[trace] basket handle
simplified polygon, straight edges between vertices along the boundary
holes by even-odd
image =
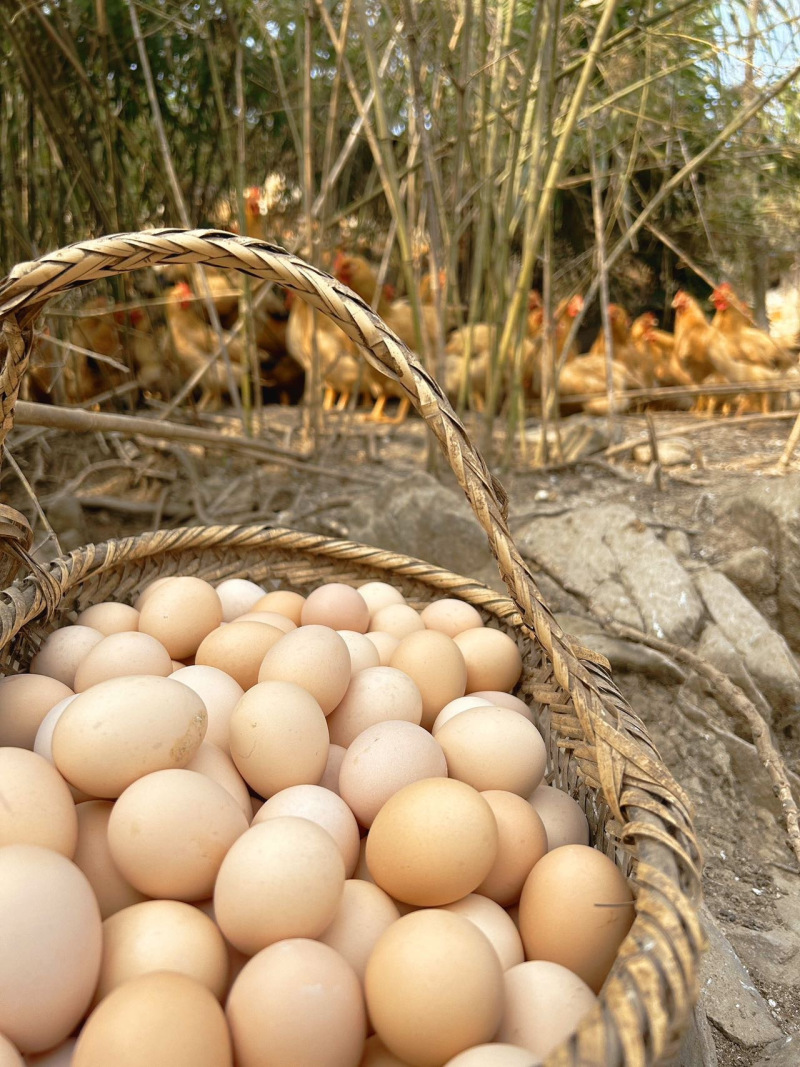
[[[578,658],[573,645],[552,616],[512,538],[507,523],[507,499],[503,489],[490,472],[440,387],[414,356],[363,300],[336,279],[283,249],[260,240],[213,230],[164,229],[115,235],[76,243],[16,268],[0,286],[0,355],[7,353],[0,375],[0,448],[13,422],[13,409],[31,350],[34,321],[50,299],[85,284],[142,268],[165,264],[194,264],[233,269],[286,287],[333,320],[362,350],[372,366],[399,383],[435,435],[488,538],[503,579],[520,613],[520,622],[538,642],[552,662],[556,684],[571,695],[587,741],[597,749],[599,775],[610,810],[622,824],[628,821],[621,810],[622,770],[629,760],[641,767],[657,755],[650,746],[643,746],[639,723],[605,671],[595,663]],[[689,804],[676,782],[667,786],[687,812]]]

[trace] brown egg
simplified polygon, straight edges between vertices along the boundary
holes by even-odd
[[[38,653],[32,659],[30,665],[30,673],[34,675],[45,675],[56,679],[74,691],[75,673],[78,665],[91,648],[103,639],[103,635],[98,631],[86,626],[66,626],[49,634]]]
[[[284,632],[277,627],[257,622],[235,621],[212,630],[202,641],[195,656],[195,664],[215,667],[227,673],[245,692],[259,682],[259,671],[264,657],[284,636]]]
[[[448,905],[443,905],[441,909],[463,916],[481,930],[496,952],[503,971],[524,962],[524,954],[522,942],[516,926],[505,910],[498,904],[486,897],[474,893]]]
[[[401,640],[412,632],[425,630],[425,625],[418,612],[405,603],[399,604],[390,604],[377,610],[371,617],[369,627],[371,631],[387,632]]]
[[[80,1022],[91,1000],[99,972],[101,956],[101,921],[96,899],[84,874],[69,860],[52,850],[30,845],[10,845],[0,849],[0,926],[3,946],[0,955],[0,1031],[24,1053],[46,1051],[65,1039]]]
[[[527,959],[549,961],[566,967],[581,978],[597,994],[634,919],[633,895],[621,871],[603,853],[584,845],[567,845],[550,852],[537,862],[525,882],[520,901],[520,929]]]
[[[387,1049],[376,1033],[365,1041],[364,1053],[358,1067],[410,1067],[408,1061],[400,1059]]]
[[[371,617],[380,609],[392,604],[405,604],[405,598],[399,590],[390,584],[378,581],[370,581],[357,587],[359,593],[368,605]]]
[[[211,895],[219,867],[228,849],[248,829],[248,821],[241,808],[227,790],[202,774],[182,769],[166,769],[141,777],[124,791],[115,804],[108,823],[108,841],[113,860],[125,878],[141,892],[151,897],[189,901],[205,899]]]
[[[303,818],[283,817],[268,820],[253,826],[232,845],[221,865],[214,890],[214,906],[217,922],[227,940],[242,952],[252,955],[271,944],[288,938],[320,936],[334,918],[341,900],[345,878],[344,865],[339,849],[331,836],[319,826]]]
[[[497,690],[489,690],[472,693],[472,696],[484,698],[493,706],[505,707],[517,711],[531,721],[534,721],[532,711],[522,699],[509,693]]]
[[[223,1011],[218,1001],[206,986],[183,974],[163,971],[138,976],[118,987],[105,998],[90,1015],[79,1035],[71,1067],[178,1067],[232,1067],[232,1055],[230,1038]]]
[[[390,661],[390,666],[403,671],[416,682],[422,696],[423,704],[422,726],[429,731],[441,709],[453,700],[464,695],[467,677],[467,671],[463,656],[452,638],[435,630],[423,630],[410,634],[401,640]]]
[[[43,675],[21,674],[0,678],[0,744],[32,750],[38,729],[50,709],[74,693],[69,687],[56,679]]]
[[[139,612],[134,608],[124,604],[109,601],[96,604],[91,606],[80,613],[77,618],[77,624],[94,628],[105,636],[123,632],[133,632],[138,630]]]
[[[441,632],[452,638],[465,630],[484,626],[480,613],[472,606],[462,601],[455,599],[445,598],[430,603],[419,613],[427,629]]]
[[[337,632],[342,638],[347,646],[351,661],[351,676],[368,667],[376,667],[380,665],[380,658],[378,650],[375,644],[369,641],[366,635],[351,630],[338,630]]]
[[[420,726],[404,721],[387,721],[367,728],[354,739],[345,753],[339,776],[339,787],[341,794],[362,826],[370,827],[378,813],[388,799],[409,783],[427,778],[447,777],[447,768],[444,753],[432,736]]]
[[[223,613],[223,621],[230,622],[248,612],[253,610],[253,606],[266,595],[265,590],[255,583],[245,579],[234,578],[223,581],[216,586],[216,591],[222,605]]]
[[[146,601],[156,590],[172,580],[171,576],[165,576],[154,580],[148,583],[143,589],[134,602],[134,608],[140,612],[142,607]]]
[[[11,1041],[0,1034],[0,1067],[25,1067],[25,1063],[21,1055]]]
[[[344,641],[333,629],[318,625],[307,625],[282,636],[281,640],[267,652],[262,662],[258,677],[259,682],[272,681],[292,683],[303,687],[317,700],[325,715],[330,714],[343,698],[350,682],[351,672],[350,654]]]
[[[230,722],[230,746],[232,758],[239,772],[250,787],[263,797],[270,796],[292,785],[318,783],[326,766],[329,744],[327,725],[323,712],[315,698],[299,686],[288,682],[270,681],[259,683],[246,693],[233,711]]]
[[[518,902],[525,880],[535,864],[548,851],[548,839],[543,822],[528,802],[516,794],[505,791],[492,791],[481,794],[494,812],[498,830],[498,850],[494,865],[485,879],[477,888],[476,892],[490,898],[505,908]]]
[[[307,819],[317,824],[329,833],[339,848],[344,863],[346,879],[352,877],[359,855],[360,833],[355,817],[346,803],[337,795],[318,785],[303,784],[289,787],[275,794],[266,801],[252,820],[252,826],[271,818],[291,816]]]
[[[78,828],[74,803],[67,784],[52,764],[42,757],[26,749],[2,747],[0,751],[0,781],[2,785],[0,809],[0,847],[15,844],[36,845],[53,850],[69,858],[73,856],[77,842]]]
[[[331,742],[347,748],[362,731],[379,722],[394,720],[403,720],[419,725],[422,717],[422,697],[415,682],[402,671],[389,667],[365,668],[353,677],[340,703],[328,718],[328,727]]]
[[[205,637],[220,625],[223,613],[220,599],[212,585],[198,578],[190,577],[173,577],[150,592],[140,610],[139,630],[156,638],[163,644],[172,658],[181,660],[194,655]]]
[[[328,789],[340,796],[339,783],[339,777],[341,765],[346,751],[344,747],[334,744],[329,745],[327,760],[323,774],[318,784],[324,788]]]
[[[334,919],[318,939],[337,951],[352,967],[363,987],[366,966],[375,944],[388,927],[400,917],[400,912],[388,894],[369,881],[350,879],[345,882],[342,898]]]
[[[436,1067],[457,1053],[493,1037],[501,1019],[503,1007],[503,978],[497,955],[485,936],[467,918],[437,909],[412,912],[393,923],[379,939],[367,964],[365,983],[367,1007],[377,1034],[391,1051],[418,1067]]]
[[[366,1034],[366,1016],[360,985],[351,967],[329,946],[305,939],[289,939],[262,950],[244,967],[231,989],[226,1010],[234,1045],[237,1067],[357,1067]]]
[[[233,709],[244,694],[242,687],[222,670],[214,667],[201,665],[192,665],[175,672],[171,678],[187,686],[200,696],[207,710],[208,725],[204,740],[219,746],[224,752],[229,752],[229,722]]]
[[[273,611],[283,615],[290,619],[299,627],[301,622],[301,613],[305,598],[300,594],[287,590],[276,590],[267,593],[251,607],[250,611]]]
[[[279,629],[284,633],[288,633],[292,630],[297,629],[297,626],[291,619],[276,612],[264,611],[252,611],[238,617],[236,621],[241,622],[248,621],[265,623]]]
[[[27,1067],[71,1067],[74,1050],[77,1040],[76,1038],[69,1038],[52,1049],[40,1054],[27,1056],[25,1060]]]
[[[391,634],[380,631],[371,631],[364,635],[377,649],[379,656],[379,666],[388,666],[392,656],[399,643],[399,638]]]
[[[436,738],[445,753],[449,776],[468,783],[478,790],[506,790],[526,798],[542,779],[546,766],[546,750],[544,742],[534,725],[515,712],[504,708],[479,707],[466,710],[452,718],[437,731]]]
[[[56,767],[69,782],[95,798],[115,798],[135,780],[150,772],[170,767],[181,767],[190,761],[203,739],[206,730],[207,714],[201,699],[192,690],[171,678],[136,676],[108,680],[75,697],[57,720],[52,738],[52,751]]]
[[[366,860],[375,882],[395,899],[423,907],[434,907],[461,899],[476,888],[487,875],[495,860],[498,844],[497,826],[491,808],[476,790],[463,783],[442,778],[429,778],[409,784],[389,798],[375,817],[367,839]]]
[[[483,697],[471,695],[457,698],[445,705],[436,717],[431,727],[431,733],[435,736],[443,725],[460,712],[473,708],[495,706],[492,702]]]
[[[533,1059],[530,1051],[519,1046],[505,1043],[492,1043],[475,1046],[459,1054],[445,1064],[445,1067],[541,1067],[541,1061]]]
[[[332,582],[321,585],[311,592],[306,599],[301,612],[301,625],[322,625],[337,630],[349,630],[364,634],[368,628],[370,613],[368,606],[357,590],[345,584]]]
[[[464,657],[467,668],[466,694],[470,694],[485,690],[510,690],[518,681],[522,672],[522,661],[520,652],[515,641],[501,630],[484,627],[477,629],[469,629],[461,632],[454,639]]]
[[[163,645],[156,639],[144,633],[134,632],[124,632],[106,636],[86,654],[76,669],[74,686],[76,692],[82,692],[103,681],[123,676],[146,675],[168,677],[173,673],[172,660]]]
[[[555,963],[538,961],[522,963],[504,973],[505,1003],[502,1020],[497,1035],[498,1040],[522,1046],[541,1059],[545,1058],[568,1038],[578,1027],[583,1017],[594,1008],[598,998],[579,977]]]
[[[80,803],[76,807],[78,826],[78,839],[73,861],[84,873],[97,898],[101,916],[104,920],[118,911],[146,900],[145,896],[133,887],[123,876],[114,862],[108,844],[108,824],[113,806],[111,801],[92,800]]]
[[[205,986],[220,1000],[227,988],[228,956],[223,937],[215,923],[198,908],[183,902],[162,899],[145,901],[119,911],[103,923],[103,953],[95,1000],[96,1004],[122,984],[143,974],[161,971],[170,971],[184,974]]]
[[[588,821],[584,812],[575,800],[565,792],[555,787],[542,784],[529,796],[529,802],[544,824],[547,834],[549,852],[566,844],[590,845]]]
[[[185,769],[203,774],[224,788],[236,801],[249,823],[252,816],[250,795],[247,786],[229,755],[212,743],[204,741],[188,764]]]

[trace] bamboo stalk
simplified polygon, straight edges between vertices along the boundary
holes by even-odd
[[[611,433],[613,438],[614,417],[616,412],[616,406],[613,373],[613,364],[614,350],[609,308],[610,300],[605,248],[605,227],[600,186],[597,176],[595,130],[590,126],[588,132],[588,146],[591,175],[591,192],[595,238],[596,266],[600,281],[602,327],[605,345],[605,361],[608,414],[611,421]]]

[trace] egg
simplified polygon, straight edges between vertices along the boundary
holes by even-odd
[[[69,1038],[52,1049],[40,1054],[27,1056],[25,1060],[27,1067],[71,1067],[76,1042],[76,1038]]]
[[[445,1064],[445,1067],[541,1067],[541,1061],[533,1059],[530,1051],[520,1046],[503,1043],[493,1043],[475,1046],[459,1054]]]
[[[67,784],[51,763],[37,754],[26,749],[3,747],[0,751],[0,775],[2,804],[0,802],[0,847],[15,844],[37,845],[54,850],[69,858],[73,856],[77,841],[78,829],[74,803]]]
[[[407,1061],[401,1059],[388,1050],[376,1033],[366,1040],[364,1047],[364,1053],[358,1067],[410,1067]]]
[[[518,712],[531,721],[534,722],[532,711],[522,699],[507,692],[495,690],[473,692],[472,696],[486,699],[488,703],[494,706],[505,707]]]
[[[26,1067],[21,1055],[12,1043],[0,1033],[0,1067]]]
[[[249,822],[252,816],[251,807],[251,799],[247,786],[229,755],[212,743],[204,741],[200,746],[190,762],[186,766],[186,770],[194,771],[204,775],[224,788],[234,798]]]
[[[258,682],[272,681],[291,683],[301,686],[317,700],[325,715],[330,714],[344,696],[351,679],[351,661],[347,646],[336,630],[320,625],[304,625],[282,637],[265,655],[258,674]]]
[[[345,873],[341,852],[332,837],[318,825],[302,818],[278,817],[254,825],[231,846],[221,865],[214,890],[214,906],[217,922],[223,934],[238,950],[251,956],[275,942],[296,937],[316,938],[329,926],[336,914],[342,897]]]
[[[32,750],[37,754],[42,756],[50,762],[53,763],[52,746],[52,738],[55,726],[64,710],[75,698],[77,694],[73,694],[61,700],[50,709],[43,719],[37,731]]]
[[[301,625],[322,625],[337,630],[344,629],[363,634],[367,630],[370,617],[370,611],[366,603],[357,590],[345,584],[332,582],[320,585],[308,595],[301,611]]]
[[[452,638],[434,630],[423,630],[410,634],[401,640],[390,661],[390,666],[403,671],[416,683],[422,696],[423,710],[421,725],[429,730],[442,708],[453,700],[463,696],[466,687],[467,671],[463,656]]]
[[[224,671],[245,691],[253,687],[259,680],[259,671],[264,657],[284,636],[284,631],[274,626],[257,622],[237,620],[214,629],[202,640],[195,657],[195,665],[211,666]]]
[[[235,981],[229,996],[226,1010],[234,1045],[237,1067],[357,1067],[366,1034],[366,1017],[362,993],[357,977],[347,962],[329,946],[305,939],[287,939],[264,949],[247,963]]]
[[[470,695],[456,698],[444,706],[436,717],[430,728],[434,737],[442,726],[460,712],[473,708],[495,706],[492,702],[483,697]]]
[[[390,584],[378,581],[372,581],[361,584],[357,588],[359,593],[368,605],[371,617],[381,608],[393,604],[405,604],[405,599],[403,595],[397,588]]]
[[[250,611],[273,611],[283,615],[290,619],[299,627],[301,623],[301,611],[306,598],[295,592],[287,590],[274,590],[266,594],[251,607]]]
[[[551,962],[536,961],[523,963],[504,972],[505,1002],[502,1019],[497,1035],[497,1040],[522,1046],[541,1059],[545,1058],[575,1032],[584,1016],[594,1008],[597,999],[592,991],[581,979],[566,968]]]
[[[117,912],[103,922],[103,952],[95,999],[96,1004],[122,984],[142,974],[160,971],[171,971],[187,975],[208,988],[220,1000],[227,989],[228,955],[223,936],[213,921],[196,907],[179,901],[158,899],[138,903]]]
[[[239,772],[250,787],[263,797],[268,797],[292,785],[318,783],[326,766],[329,744],[327,724],[322,709],[314,697],[299,685],[281,681],[260,682],[244,695],[232,713],[230,723],[230,748],[232,758]]]
[[[248,829],[248,821],[240,806],[227,790],[204,775],[183,769],[166,769],[149,774],[132,783],[119,797],[110,815],[108,827],[109,848],[115,864],[126,879],[139,891],[151,897],[189,901],[205,899],[211,895],[219,867],[228,849]]]
[[[401,916],[396,905],[384,891],[369,881],[350,879],[345,881],[341,902],[332,922],[317,939],[336,950],[352,967],[363,987],[364,977],[368,960],[377,941],[387,928]]]
[[[259,810],[252,821],[252,826],[275,817],[291,816],[307,819],[319,825],[329,833],[339,848],[345,867],[345,876],[351,878],[359,857],[360,833],[355,817],[343,798],[318,785],[302,784],[289,787],[271,796]]]
[[[207,710],[208,725],[204,740],[215,744],[225,752],[229,752],[229,722],[233,709],[244,694],[244,690],[234,679],[218,668],[204,665],[185,666],[172,674],[172,679],[187,686],[200,696]]]
[[[153,580],[146,585],[139,594],[134,602],[134,609],[140,612],[142,607],[146,601],[156,590],[172,580],[171,576],[165,576]]]
[[[114,862],[108,844],[108,824],[113,806],[111,801],[92,800],[79,803],[75,808],[78,825],[78,838],[73,861],[85,875],[96,896],[101,916],[104,920],[116,912],[145,900],[145,896],[133,887],[123,876]]]
[[[213,586],[201,579],[192,577],[172,577],[154,589],[146,598],[140,609],[139,630],[156,638],[163,644],[172,658],[181,660],[195,655],[203,639],[222,622],[223,611],[219,596]]]
[[[458,900],[470,893],[483,881],[494,863],[498,845],[497,825],[492,810],[478,792],[462,782],[441,778],[429,778],[407,785],[389,798],[375,817],[367,838],[366,861],[374,881],[395,899],[422,907],[434,907]]]
[[[369,627],[371,631],[379,631],[388,633],[400,640],[411,633],[425,629],[425,625],[418,612],[405,603],[394,603],[378,609],[371,617]]]
[[[362,826],[370,827],[378,813],[389,798],[411,782],[427,778],[447,777],[447,768],[444,753],[434,738],[420,726],[404,721],[386,721],[367,728],[353,740],[344,755],[339,774],[339,791]]]
[[[224,622],[230,622],[248,612],[253,610],[254,605],[266,595],[265,590],[255,583],[245,579],[234,578],[221,581],[216,587],[216,591],[222,605],[222,618]]]
[[[291,619],[276,612],[264,611],[251,611],[238,617],[235,621],[243,622],[248,621],[259,622],[267,624],[279,629],[284,633],[288,633],[292,630],[297,629],[297,626]]]
[[[477,894],[470,894],[460,900],[446,905],[441,905],[442,909],[466,918],[482,931],[496,952],[503,971],[524,962],[524,950],[518,930],[513,921],[501,906],[488,898]]]
[[[340,703],[328,718],[328,727],[331,743],[347,748],[357,736],[369,727],[379,722],[394,720],[404,720],[419,725],[422,718],[422,696],[416,683],[403,672],[393,667],[370,667],[356,674],[352,679]]]
[[[101,920],[96,900],[86,877],[69,859],[51,850],[32,845],[10,845],[0,849],[0,925],[3,948],[0,957],[0,1031],[24,1053],[42,1052],[64,1040],[80,1022],[91,1000],[99,972],[101,957]]]
[[[542,780],[546,767],[546,749],[543,739],[534,725],[515,712],[504,708],[479,707],[463,711],[452,718],[437,731],[436,739],[444,751],[450,777],[466,782],[479,790],[504,790],[526,797]]]
[[[136,676],[107,680],[76,696],[64,710],[55,726],[52,738],[52,752],[56,767],[69,782],[91,796],[99,798],[116,798],[135,780],[156,770],[185,766],[200,746],[206,731],[207,714],[202,701],[195,692],[172,678]]]
[[[345,755],[346,749],[339,745],[331,744],[328,749],[328,754],[325,768],[318,784],[324,788],[329,789],[340,796],[339,783],[339,779],[341,764]]]
[[[79,1035],[71,1067],[177,1067],[232,1067],[231,1042],[223,1011],[218,1001],[206,986],[184,974],[164,971],[139,975],[113,990],[92,1012]]]
[[[37,732],[46,715],[54,706],[73,694],[72,689],[58,680],[45,675],[21,674],[0,678],[0,744],[20,748],[33,749]]]
[[[600,989],[634,920],[633,896],[624,875],[604,853],[583,845],[566,845],[549,853],[537,862],[526,880],[520,899],[520,930],[527,960],[547,961],[560,964],[579,976],[596,994]]]
[[[347,646],[351,661],[351,676],[368,667],[376,667],[380,665],[380,656],[376,645],[363,634],[348,630],[338,630],[337,632],[342,638]]]
[[[379,654],[379,666],[388,666],[392,656],[399,643],[399,638],[391,634],[380,631],[371,631],[364,635],[375,647]]]
[[[452,638],[465,630],[483,627],[483,621],[479,612],[472,606],[460,600],[448,598],[432,601],[419,613],[427,629],[438,631]]]
[[[74,685],[76,692],[83,692],[92,686],[109,679],[123,676],[144,675],[167,677],[173,673],[172,660],[163,645],[154,638],[144,633],[134,632],[123,632],[106,636],[86,654],[76,669]]]
[[[503,975],[497,955],[484,935],[465,917],[437,909],[413,912],[394,922],[378,940],[366,968],[365,985],[368,1013],[379,1037],[393,1053],[417,1067],[437,1067],[457,1053],[493,1037],[503,1014]]]
[[[73,625],[58,629],[49,634],[38,653],[32,659],[30,665],[30,673],[34,675],[44,675],[56,679],[73,691],[75,675],[78,665],[91,648],[103,639],[103,635],[92,627]]]
[[[77,624],[94,628],[105,636],[123,632],[134,632],[138,630],[139,612],[134,608],[124,604],[113,602],[100,602],[82,611],[77,618]]]
[[[505,908],[518,902],[525,881],[532,868],[548,851],[548,837],[541,819],[526,800],[514,793],[493,790],[480,793],[493,810],[498,830],[498,849],[495,861],[488,875],[475,891],[490,898]]]
[[[529,796],[529,802],[541,819],[547,832],[549,851],[567,844],[589,845],[590,840],[588,821],[584,812],[575,800],[565,792],[557,788],[542,784]]]
[[[484,627],[464,630],[453,639],[462,653],[467,667],[466,694],[487,690],[510,690],[518,681],[522,672],[522,661],[519,649],[515,641],[501,630]]]

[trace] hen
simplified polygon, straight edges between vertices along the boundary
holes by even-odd
[[[756,328],[753,324],[745,308],[728,283],[724,283],[712,292],[711,301],[715,305],[716,312],[712,321],[712,326],[724,334],[734,349],[738,360],[753,364],[771,368],[787,368],[793,364],[792,355],[783,349],[765,332]]]

